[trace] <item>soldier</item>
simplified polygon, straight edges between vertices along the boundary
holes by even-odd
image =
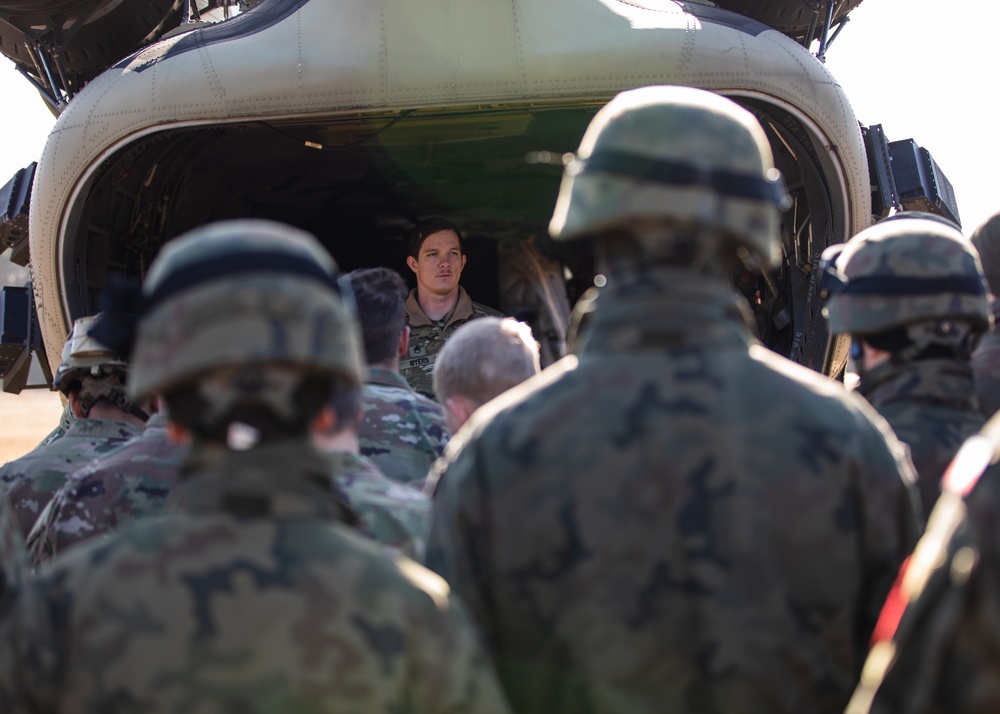
[[[334,263],[311,236],[280,224],[251,220],[223,222],[200,228],[163,246],[145,281],[129,388],[137,399],[156,391],[165,402],[172,436],[191,442],[174,495],[176,513],[140,520],[100,540],[78,546],[70,557],[55,559],[17,607],[43,601],[53,633],[0,639],[0,691],[18,695],[16,711],[289,712],[397,711],[420,712],[506,712],[504,702],[473,630],[441,580],[406,558],[392,560],[342,525],[351,515],[329,489],[329,468],[309,442],[309,428],[334,385],[358,386],[362,367],[356,328],[337,292]],[[8,651],[18,642],[33,644],[26,653]]]
[[[991,310],[994,320],[994,327],[984,335],[972,356],[972,364],[975,377],[977,394],[983,414],[988,417],[1000,409],[1000,335],[997,331],[996,321],[1000,314],[1000,272],[1000,212],[992,216],[975,230],[970,238],[979,253],[983,270],[990,289]]]
[[[40,563],[76,544],[123,526],[138,518],[154,515],[162,511],[169,495],[179,476],[184,447],[168,438],[165,413],[157,413],[150,418],[143,433],[112,452],[99,457],[72,474],[44,509],[29,534],[27,544],[33,562]]]
[[[455,433],[480,406],[527,380],[540,371],[539,346],[527,324],[510,318],[499,318],[488,316],[459,327],[440,353],[433,369],[434,389],[445,410],[449,429]]]
[[[358,424],[362,412],[360,388],[338,388],[314,427],[313,442],[331,464],[334,488],[359,516],[361,531],[382,545],[391,554],[401,554],[414,558],[423,558],[430,515],[430,502],[423,493],[387,478],[374,463],[360,454]]]
[[[546,369],[529,384],[480,409],[448,446],[435,499],[427,559],[470,607],[487,637],[513,709],[526,714],[644,712],[840,712],[849,699],[880,604],[917,534],[912,472],[902,446],[874,410],[836,384],[753,343],[747,324],[750,310],[730,285],[737,261],[771,267],[778,259],[777,223],[787,198],[764,134],[752,115],[723,97],[689,87],[649,87],[622,93],[596,114],[564,179],[550,229],[557,240],[596,237],[598,270],[608,280],[595,300],[583,349]]]
[[[141,434],[149,414],[155,411],[155,401],[147,400],[139,405],[127,397],[124,387],[129,366],[116,354],[88,334],[97,317],[86,317],[77,320],[64,348],[61,362],[53,381],[53,386],[64,394],[76,419],[61,437],[0,468],[0,476],[23,538],[27,537],[42,510],[71,474],[94,458],[108,453]]]
[[[348,274],[357,307],[368,371],[362,391],[364,417],[358,429],[361,455],[369,459],[388,477],[400,483],[422,485],[430,466],[441,455],[450,436],[442,407],[431,399],[416,393],[399,372],[399,360],[409,349],[410,329],[406,322],[406,288],[401,276],[385,267],[352,271]]]
[[[411,331],[408,350],[401,366],[401,373],[415,390],[430,398],[434,398],[432,372],[436,356],[452,332],[467,321],[487,315],[501,316],[496,310],[472,301],[459,282],[466,260],[461,233],[455,225],[443,218],[434,217],[417,224],[409,235],[407,264],[416,275],[417,287],[411,291],[406,302],[407,321]]]
[[[997,578],[1000,567],[1000,465],[987,466],[997,458],[1000,441],[1000,422],[995,415],[980,434],[965,443],[945,476],[940,497],[928,521],[927,530],[901,572],[878,621],[871,651],[846,714],[968,714],[1000,711],[1000,582]]]
[[[979,431],[984,422],[976,396],[970,358],[977,340],[991,326],[986,284],[974,249],[956,227],[928,214],[903,213],[861,232],[848,243],[837,261],[834,287],[825,308],[831,333],[851,334],[855,368],[860,378],[857,389],[889,423],[898,438],[909,446],[916,471],[924,513],[929,513],[937,499],[944,471],[965,439]]]

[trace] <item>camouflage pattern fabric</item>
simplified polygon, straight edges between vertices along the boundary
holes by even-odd
[[[985,422],[976,399],[972,370],[967,362],[954,359],[928,359],[900,364],[886,362],[862,375],[857,391],[866,398],[887,421],[900,441],[909,446],[912,462],[917,472],[923,512],[929,514],[940,494],[940,481],[947,467],[964,441],[980,430]]]
[[[76,419],[72,412],[70,404],[67,401],[61,414],[59,424],[47,435],[42,440],[35,448],[36,449],[43,447],[56,440],[62,438]]]
[[[371,460],[388,477],[401,483],[419,485],[425,480],[431,464],[442,455],[450,436],[443,408],[435,402],[415,392],[401,375],[386,369],[370,368],[368,378],[362,388],[363,421],[358,425],[358,432],[361,454]]]
[[[464,614],[441,579],[404,557],[394,561],[341,523],[350,515],[330,492],[328,466],[305,440],[295,440],[240,453],[193,449],[174,494],[179,512],[137,521],[105,538],[81,545],[51,562],[21,606],[44,602],[51,632],[27,633],[0,641],[0,689],[17,703],[4,711],[113,712],[326,712],[503,713],[507,711],[488,660]]]
[[[968,714],[1000,711],[1000,465],[988,468],[965,501],[961,496],[946,489],[931,515],[926,532],[888,600],[876,633],[876,640],[865,666],[862,679],[847,714]]]
[[[406,302],[407,321],[411,329],[408,354],[400,360],[400,372],[413,389],[422,395],[431,399],[435,397],[432,377],[434,364],[437,355],[452,332],[467,321],[484,316],[493,316],[502,317],[501,313],[489,307],[472,301],[463,287],[459,286],[459,295],[457,304],[449,317],[437,322],[433,321],[424,313],[416,299],[416,291],[412,289]]]
[[[332,468],[333,486],[360,519],[360,531],[379,543],[392,555],[402,554],[415,559],[422,559],[425,549],[430,516],[430,501],[423,493],[389,479],[368,459],[350,452],[336,451],[324,453]]]
[[[84,418],[75,421],[62,437],[0,468],[0,482],[5,490],[22,534],[26,539],[41,512],[55,493],[62,487],[70,475],[93,459],[111,452],[142,433],[142,429],[130,423],[115,420]]]
[[[427,563],[450,583],[484,629],[513,709],[524,714],[707,712],[733,713],[840,712],[853,689],[876,616],[900,563],[916,541],[918,499],[904,448],[870,406],[835,383],[751,343],[745,311],[723,281],[650,267],[603,289],[588,327],[586,348],[480,409],[453,439],[439,463]]]
[[[29,574],[29,567],[27,555],[22,538],[12,511],[6,497],[0,495],[0,617],[4,616],[12,598],[16,592],[26,581]]]
[[[1000,334],[995,327],[983,336],[972,357],[972,364],[975,375],[976,390],[982,412],[988,417],[1000,410]],[[995,323],[1000,317],[1000,300],[993,298],[991,307]]]
[[[27,539],[27,546],[35,563],[45,561],[79,543],[121,527],[134,520],[160,513],[179,475],[184,448],[168,439],[165,414],[159,412],[150,418],[143,433],[116,450],[95,460],[73,473],[41,513]]]

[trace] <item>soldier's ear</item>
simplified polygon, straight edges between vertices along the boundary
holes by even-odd
[[[418,263],[417,259],[412,256],[408,256],[406,260],[407,264],[414,273],[417,273],[418,269]]]
[[[399,337],[399,341],[397,347],[397,356],[401,358],[405,356],[408,353],[411,330],[409,325],[404,325]]]

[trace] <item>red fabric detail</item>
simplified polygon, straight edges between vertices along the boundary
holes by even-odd
[[[908,600],[902,589],[902,583],[911,558],[907,557],[902,564],[896,579],[883,606],[869,644],[873,646],[879,642],[889,641],[894,637],[906,608]]]

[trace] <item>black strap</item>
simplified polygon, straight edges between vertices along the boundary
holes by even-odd
[[[157,286],[154,291],[143,299],[140,314],[145,314],[158,304],[172,295],[200,284],[226,276],[254,272],[262,272],[299,275],[317,280],[331,288],[339,294],[340,288],[335,277],[313,260],[303,256],[276,251],[249,251],[244,253],[222,255],[199,261],[181,270],[176,270]]]
[[[987,295],[987,288],[983,279],[977,275],[951,275],[942,277],[909,277],[871,276],[848,280],[838,291],[842,294],[861,296],[918,296],[951,293],[974,295]]]
[[[578,170],[579,174],[597,172],[629,177],[646,181],[678,186],[707,186],[722,195],[771,203],[783,211],[792,205],[779,172],[774,171],[774,178],[710,169],[693,164],[662,160],[614,150],[601,150],[585,160],[577,160],[584,165]]]

